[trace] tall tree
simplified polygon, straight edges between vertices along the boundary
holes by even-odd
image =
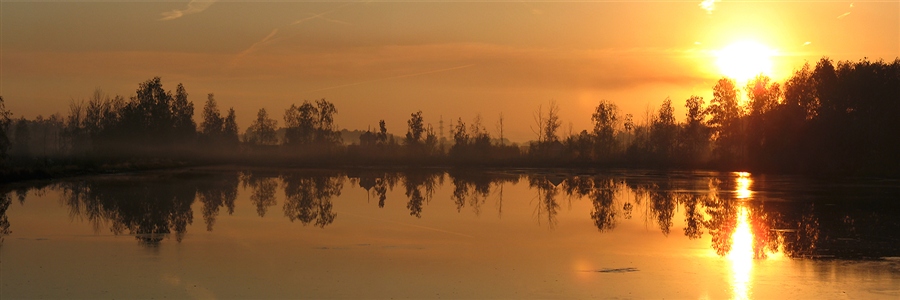
[[[738,90],[733,80],[728,78],[721,78],[713,88],[713,97],[707,110],[710,118],[707,122],[713,133],[713,137],[716,147],[716,152],[721,160],[726,163],[734,164],[741,161],[742,148],[741,141],[743,134],[743,130],[741,122],[741,109],[738,103]]]
[[[682,140],[683,151],[684,150],[682,159],[694,163],[704,160],[703,154],[707,147],[709,136],[708,129],[704,122],[706,118],[706,112],[704,109],[704,98],[693,95],[685,101],[686,115],[686,123]]]
[[[653,149],[659,159],[663,161],[671,161],[673,153],[675,148],[677,129],[675,122],[674,112],[674,108],[671,102],[671,99],[667,97],[663,102],[659,109],[658,114],[652,123],[651,140],[653,144]]]
[[[408,121],[408,130],[405,141],[407,145],[416,145],[421,143],[423,133],[425,132],[424,120],[422,115],[422,111],[420,111],[411,114],[411,117]]]
[[[387,133],[386,124],[384,120],[380,120],[379,123],[379,131],[376,135],[376,144],[381,145],[386,145],[387,143],[387,137],[388,137]]]
[[[14,136],[15,140],[14,147],[12,147],[12,151],[18,153],[18,155],[28,155],[30,151],[31,139],[31,135],[29,129],[29,122],[22,116],[16,123]]]
[[[548,106],[548,112],[546,120],[543,128],[545,141],[553,143],[559,140],[557,133],[558,130],[561,125],[561,121],[559,118],[559,107],[555,100],[550,102]]]
[[[245,142],[254,145],[272,145],[277,144],[276,129],[277,125],[277,121],[269,117],[265,109],[262,108],[258,111],[257,118],[247,129],[245,133]]]
[[[227,145],[232,146],[236,146],[239,142],[238,133],[239,129],[236,121],[236,117],[235,110],[233,108],[229,108],[228,113],[225,119],[223,127],[223,142]]]
[[[7,134],[11,121],[11,112],[6,109],[4,101],[1,95],[0,98],[0,161],[4,160],[6,157],[11,144]]]
[[[191,139],[196,133],[196,124],[193,119],[194,109],[193,103],[188,100],[188,94],[183,86],[180,82],[177,86],[173,102],[172,101],[171,112],[173,119],[173,124],[176,138],[180,140],[179,142],[186,142]]]
[[[222,136],[225,121],[222,117],[218,108],[213,94],[210,93],[203,109],[203,121],[201,124],[201,134],[209,141],[219,141]]]
[[[340,134],[336,129],[334,122],[334,115],[338,112],[334,105],[323,98],[313,103],[305,101],[299,106],[293,104],[285,112],[284,118],[286,130],[285,137],[285,144],[292,145],[308,145],[312,144],[325,145],[336,145],[341,143]]]
[[[607,100],[601,100],[592,115],[592,120],[594,125],[593,134],[596,139],[596,149],[597,155],[604,158],[608,158],[618,147],[615,138],[615,134],[619,119],[617,106],[613,103]]]
[[[307,145],[313,143],[315,137],[316,123],[318,123],[319,113],[317,107],[305,100],[300,106],[293,104],[285,111],[284,120],[286,129],[285,134],[285,144],[290,145]]]

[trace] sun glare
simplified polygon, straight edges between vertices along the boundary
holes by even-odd
[[[722,74],[737,81],[738,85],[744,83],[757,75],[763,74],[771,77],[772,67],[772,57],[775,53],[775,51],[761,44],[751,41],[740,41],[731,44],[715,52],[717,66]]]

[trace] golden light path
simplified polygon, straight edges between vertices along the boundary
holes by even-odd
[[[754,254],[753,247],[753,235],[749,223],[749,216],[747,208],[742,206],[738,210],[737,222],[735,230],[732,236],[732,247],[727,259],[731,262],[732,276],[732,284],[734,299],[750,299],[750,294],[749,289],[752,283],[751,278]]]
[[[753,243],[754,239],[749,220],[749,214],[748,210],[744,204],[740,202],[737,212],[735,229],[731,238],[732,243],[728,258],[730,262],[732,271],[732,286],[734,299],[750,299],[750,294],[749,289],[751,285],[751,278],[754,256]],[[751,187],[752,181],[748,172],[737,172],[736,185],[735,191],[737,199],[742,200],[749,199],[752,195]]]
[[[747,199],[752,196],[752,192],[750,188],[752,181],[748,172],[737,172],[738,177],[736,180],[736,195],[738,199]]]

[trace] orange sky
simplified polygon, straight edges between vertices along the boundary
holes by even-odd
[[[900,1],[858,2],[807,1],[737,2],[712,0],[712,10],[705,10],[700,1],[530,2],[504,1],[466,3],[425,1],[399,2],[277,2],[257,3],[245,1],[103,2],[0,3],[0,93],[16,117],[67,113],[69,101],[88,98],[96,88],[130,98],[139,82],[160,75],[167,90],[180,82],[186,86],[198,120],[206,94],[214,92],[221,108],[235,107],[241,129],[246,128],[259,108],[266,108],[281,124],[283,111],[293,103],[324,98],[335,103],[339,111],[336,120],[341,128],[364,129],[385,118],[389,131],[402,135],[410,113],[422,109],[426,122],[437,126],[442,115],[447,129],[451,120],[461,117],[468,122],[480,113],[488,130],[496,134],[497,115],[504,114],[505,135],[515,141],[533,140],[531,113],[552,99],[558,102],[563,120],[562,134],[589,128],[591,111],[601,99],[611,100],[640,123],[646,111],[671,96],[680,120],[684,100],[694,93],[709,100],[713,83],[722,75],[716,65],[716,51],[738,41],[753,41],[774,50],[772,76],[780,81],[807,60],[814,64],[823,54],[837,60],[882,59],[891,61],[900,55]]]

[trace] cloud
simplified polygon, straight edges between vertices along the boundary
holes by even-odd
[[[388,80],[419,76],[450,71],[471,67],[476,64],[469,64],[467,65],[459,66],[434,70],[419,72],[414,73],[380,78],[357,82],[339,85],[308,91],[305,93],[311,92],[315,92],[339,88],[354,86],[358,85],[371,83]]]
[[[206,10],[207,9],[218,0],[191,0],[188,4],[186,8],[181,10],[173,10],[168,12],[164,12],[160,15],[163,17],[158,20],[163,21],[173,20],[180,18],[186,15],[198,13]]]
[[[714,9],[715,11],[715,3],[717,2],[721,2],[721,0],[704,0],[698,5],[709,14],[711,14]]]
[[[837,17],[837,19],[842,19],[850,15],[852,13],[849,11],[847,12],[842,14]],[[852,2],[849,7],[852,9],[854,6],[854,5]]]

